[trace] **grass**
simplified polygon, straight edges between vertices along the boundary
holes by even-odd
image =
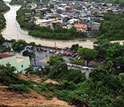
[[[85,65],[83,60],[81,59],[70,59],[70,62],[73,64],[84,66]]]

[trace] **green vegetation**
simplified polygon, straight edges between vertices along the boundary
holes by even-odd
[[[78,51],[82,58],[82,61],[85,60],[87,61],[87,65],[90,60],[95,60],[99,62],[102,65],[92,71],[91,72],[89,79],[86,80],[84,76],[80,70],[76,70],[68,69],[67,64],[66,64],[61,56],[53,56],[51,57],[49,62],[50,66],[45,67],[39,75],[45,76],[45,77],[53,79],[59,82],[59,84],[51,84],[53,83],[46,84],[42,84],[31,81],[27,81],[19,78],[18,74],[14,74],[15,68],[10,66],[11,65],[4,66],[0,65],[0,83],[1,83],[7,86],[9,90],[17,92],[21,92],[30,93],[30,89],[32,89],[36,91],[40,94],[48,98],[56,97],[60,99],[68,102],[69,104],[74,105],[77,107],[85,106],[90,107],[88,106],[95,107],[123,107],[124,105],[124,71],[123,73],[124,67],[124,44],[120,45],[119,43],[111,43],[107,40],[98,40],[94,45],[94,49],[81,48],[80,49],[78,45],[74,45],[72,48],[73,51]],[[106,14],[105,17],[105,21],[103,21],[102,25],[99,32],[98,31],[98,36],[101,38],[109,38],[109,40],[122,39],[123,37],[123,24],[123,15]],[[35,25],[32,23],[24,24],[25,22],[25,18],[23,14],[17,13],[20,14],[20,20],[18,15],[18,21],[20,21],[22,27],[30,30],[30,33],[34,32],[35,29],[37,33],[33,33],[36,35],[36,34],[41,36],[43,35],[38,32],[42,32],[45,34],[46,30],[48,33],[47,37],[50,33],[57,33],[55,37],[53,38],[60,39],[57,32],[66,33],[74,31],[74,29],[71,31],[67,31],[63,28],[60,32],[58,27],[54,30],[49,29],[44,27],[40,27]],[[19,52],[24,49],[24,48],[27,44],[23,40],[16,41],[13,42],[13,47],[15,51]],[[83,63],[81,62],[76,60],[75,63]],[[0,38],[0,41],[3,42],[3,38]],[[32,43],[30,44],[34,45],[36,44]],[[64,37],[60,38],[63,39]],[[28,54],[30,53],[25,53]]]
[[[118,4],[122,6],[124,5],[124,0],[68,0],[71,1],[78,1],[91,2],[103,3],[107,3]],[[65,0],[65,1],[66,1],[67,0]]]
[[[4,85],[8,86],[8,89],[12,91],[19,92],[21,92],[30,93],[29,87],[30,88],[32,88],[35,84],[35,86],[39,85],[39,84],[32,81],[28,80],[27,81],[22,79],[18,77],[18,74],[14,73],[16,70],[13,66],[12,68],[9,64],[7,65],[6,66],[6,67],[2,65],[0,65],[0,83],[4,84]]]
[[[2,1],[4,0],[0,0],[0,13],[3,12],[10,10],[9,9],[9,7]]]
[[[123,5],[124,3],[124,1],[122,0],[68,0],[71,1],[87,1],[85,2],[89,1],[87,2],[94,2],[92,1],[97,2],[110,3]],[[24,0],[12,0],[11,4],[20,4],[24,3]],[[27,3],[36,2],[38,1],[35,0],[26,0]],[[45,3],[48,3],[50,1],[48,0],[41,0]],[[65,1],[66,1],[67,0],[65,0]]]
[[[60,66],[60,65],[64,63],[62,58],[59,56],[55,57],[52,57],[50,61],[51,65],[49,69],[48,77],[49,77],[58,81],[59,81],[59,84],[55,85],[51,84],[43,86],[45,87],[42,86],[43,95],[44,95],[49,98],[50,97],[57,96],[59,99],[67,101],[70,104],[77,105],[75,106],[80,107],[84,105],[96,107],[120,107],[124,106],[124,99],[123,101],[124,95],[123,93],[124,89],[124,75],[120,75],[123,73],[118,74],[114,69],[109,69],[109,65],[110,66],[107,62],[105,68],[104,66],[100,66],[99,68],[92,71],[88,80],[85,80],[85,78],[82,74],[82,73],[76,70],[68,70],[66,66]],[[97,48],[101,46],[97,44],[98,45],[94,48],[98,51],[101,51]],[[108,48],[114,47],[112,46],[116,44],[110,44],[112,45]],[[100,42],[104,44],[104,41],[102,41]],[[58,67],[58,65],[60,69],[56,68]],[[41,90],[41,88],[37,90]]]
[[[97,36],[99,36],[97,37],[103,39],[116,40],[120,40],[124,39],[124,29],[123,31],[124,25],[124,15],[122,14],[117,14],[107,13],[109,14],[105,14],[104,19],[105,17],[105,21],[103,21],[99,31],[98,32]]]
[[[97,58],[99,60],[107,67],[108,67],[109,71],[113,72],[114,71],[112,70],[117,71],[113,73],[120,74],[118,73],[123,73],[124,65],[123,60],[124,62],[124,53],[123,55],[124,48],[124,44],[122,45],[121,45],[118,43],[111,43],[107,40],[100,40],[96,42],[95,45],[95,49],[97,52],[98,53]]]
[[[25,29],[29,30],[29,34],[32,36],[41,38],[54,39],[65,39],[63,40],[74,39],[76,37],[83,37],[85,36],[83,32],[77,32],[75,28],[67,29],[56,27],[54,30],[47,27],[42,27],[38,25],[36,25],[30,22],[31,23],[26,22],[25,19],[25,13],[30,11],[26,10],[20,9],[17,13],[17,19],[21,27]]]
[[[30,90],[23,84],[18,84],[16,85],[12,85],[8,87],[9,90],[17,92],[23,92],[30,93]]]
[[[0,33],[0,45],[2,45],[5,41],[5,40]]]
[[[17,40],[19,41],[14,41],[12,44],[12,46],[13,50],[17,52],[22,52],[20,51],[24,50],[25,46],[26,48],[27,43],[23,40]]]
[[[30,59],[35,57],[34,53],[30,52],[26,50],[26,51],[23,52],[23,56],[29,56]]]
[[[54,91],[49,90],[48,93],[53,93],[50,95],[54,95],[56,96],[60,99],[67,101],[68,103],[76,105],[78,107],[82,106],[80,105],[85,105],[103,107],[117,107],[124,106],[124,99],[123,101],[124,96],[123,92],[124,88],[124,79],[123,71],[124,67],[123,58],[124,57],[123,53],[124,45],[120,45],[117,43],[112,44],[106,40],[101,40],[96,42],[94,51],[95,50],[98,53],[95,59],[100,60],[102,63],[104,65],[99,67],[99,68],[92,71],[88,80],[85,80],[85,79],[81,73],[74,73],[78,71],[68,70],[65,65],[65,68],[62,64],[62,68],[59,64],[64,63],[61,57],[52,57],[52,60],[51,58],[50,63],[52,63],[52,65],[49,70],[50,70],[48,74],[49,77],[54,79],[58,81],[63,81],[59,83],[61,84],[56,85],[56,87],[50,86],[51,88],[49,89],[53,89],[54,87]],[[75,82],[76,79],[74,78],[78,78],[78,81]],[[60,69],[56,69],[59,65]],[[79,78],[81,74],[82,78],[79,79]]]
[[[2,13],[3,12],[5,12],[9,10],[9,7],[2,1],[4,0],[0,0],[0,32],[1,33],[2,32],[1,31],[5,26],[6,25],[5,21],[6,21]],[[3,42],[4,44],[5,41],[3,37],[2,36],[0,33],[0,36],[0,44],[1,46]]]
[[[80,70],[68,70],[67,66],[62,57],[60,56],[53,56],[50,58],[50,62],[49,62],[51,66],[50,66],[48,74],[48,78],[49,77],[53,79],[56,79],[58,81],[64,81],[62,80],[73,81],[75,83],[79,83],[79,81],[83,81],[84,80],[83,75]],[[75,76],[76,75],[78,76]]]
[[[10,4],[12,5],[19,4],[23,4],[24,2],[24,0],[12,0]]]
[[[124,76],[123,70],[124,65],[123,61],[124,57],[123,53],[124,49],[124,45],[120,45],[117,43],[112,44],[106,40],[102,41],[100,40],[95,43],[95,50],[96,52],[101,54],[97,54],[96,59],[102,62],[102,66],[98,66],[100,67],[92,71],[88,80],[86,80],[84,76],[81,72],[80,70],[74,70],[68,69],[66,64],[61,56],[52,56],[50,59],[50,66],[45,67],[44,71],[43,69],[43,74],[49,78],[51,78],[59,82],[59,84],[53,84],[51,83],[47,84],[43,84],[37,83],[30,81],[26,81],[22,79],[19,78],[17,74],[13,73],[14,69],[14,68],[7,65],[7,67],[1,66],[0,67],[0,82],[5,85],[9,86],[8,89],[13,91],[30,93],[30,89],[32,89],[36,91],[40,94],[48,98],[57,97],[62,100],[66,101],[70,104],[74,105],[77,107],[85,106],[100,107],[123,107],[124,105]]]
[[[83,37],[86,35],[82,32],[77,32],[75,28],[67,29],[57,27],[53,30],[47,27],[42,27],[38,25],[36,25],[32,22],[29,23],[27,22],[26,21],[25,13],[33,13],[33,11],[28,10],[21,8],[17,13],[17,20],[19,23],[21,27],[22,28],[23,28],[29,31],[29,34],[34,37],[44,38],[51,39],[60,39],[64,40],[73,39],[77,37]],[[16,1],[14,0],[10,3],[15,4],[22,4],[23,0],[19,1]],[[26,1],[26,3],[24,4],[28,3],[28,1]],[[37,2],[34,0],[33,1],[34,2]],[[32,1],[29,1],[30,2],[32,2]]]
[[[84,61],[81,59],[70,59],[70,62],[73,64],[80,65],[84,66]]]
[[[0,31],[5,27],[6,23],[5,24],[5,19],[3,15],[4,14],[0,14]]]
[[[0,13],[0,31],[1,33],[1,31],[5,26],[6,25],[5,20],[3,14]],[[1,44],[5,42],[5,40],[0,33],[0,45],[3,45]]]
[[[9,52],[11,52],[11,48],[3,45],[0,45],[0,53]]]
[[[79,44],[73,44],[71,47],[71,51],[76,52],[77,52],[78,48],[79,48]]]
[[[23,85],[26,84],[27,86],[28,82],[25,82],[25,81],[18,78],[17,76],[18,75],[13,72],[16,70],[13,66],[12,68],[9,64],[6,66],[7,67],[0,65],[1,72],[0,70],[0,83],[5,84],[3,85],[9,86],[8,90],[9,89],[13,91],[18,91],[16,90],[20,91],[24,91],[27,92],[27,88],[25,86],[25,89]],[[29,89],[28,92],[30,92]]]
[[[28,3],[37,2],[37,0],[25,0],[27,1],[23,0],[12,0],[10,4],[12,5],[16,5],[17,4],[21,5],[26,3],[27,4]]]
[[[89,63],[89,62],[95,59],[96,59],[97,55],[97,51],[94,49],[83,48],[79,48],[78,50],[78,54],[85,60],[87,61],[87,67]]]

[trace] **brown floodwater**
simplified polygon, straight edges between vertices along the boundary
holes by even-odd
[[[10,8],[10,10],[4,14],[4,16],[6,20],[6,28],[2,30],[2,35],[3,35],[5,39],[9,40],[14,39],[19,40],[17,39],[22,39],[29,43],[31,42],[35,42],[36,44],[40,44],[45,46],[56,47],[54,46],[61,48],[67,47],[71,47],[74,44],[79,44],[81,46],[89,48],[93,48],[93,42],[94,41],[90,40],[83,41],[75,39],[77,40],[56,40],[42,39],[36,38],[28,35],[28,31],[26,31],[20,28],[20,26],[17,21],[16,18],[16,12],[22,7],[18,5],[11,5],[9,4],[11,0],[4,0],[4,1]]]

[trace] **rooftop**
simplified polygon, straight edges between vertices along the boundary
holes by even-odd
[[[12,52],[6,52],[4,53],[0,53],[0,59],[7,58],[13,56],[15,54]]]
[[[19,63],[25,60],[25,57],[21,56],[16,56],[16,60],[18,64]]]
[[[87,25],[77,24],[75,24],[74,27],[79,28],[86,29],[87,27]]]

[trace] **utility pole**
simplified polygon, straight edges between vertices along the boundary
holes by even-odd
[[[56,45],[56,39],[54,39],[55,49],[57,48]]]
[[[33,50],[34,56],[34,65],[37,66],[36,59],[36,57],[35,50],[36,52],[35,48],[35,46]]]

